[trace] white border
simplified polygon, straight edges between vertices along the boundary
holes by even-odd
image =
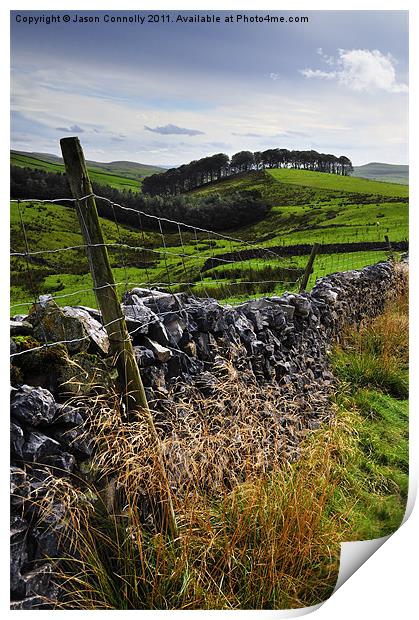
[[[407,620],[416,617],[418,606],[416,596],[418,571],[415,551],[418,547],[419,511],[416,506],[407,522],[322,606],[316,611],[314,617],[320,620],[351,620],[355,617]],[[67,2],[45,0],[39,4],[26,0],[22,0],[17,4],[6,0],[1,9],[1,59],[9,58],[9,10],[144,10],[148,9],[213,10],[278,10],[410,10],[410,82],[411,136],[419,135],[416,108],[418,64],[418,47],[415,42],[417,34],[417,2],[409,1],[392,2],[386,1],[351,0],[346,6],[329,1],[282,2],[267,0],[262,4],[245,0],[214,0],[210,2],[168,1],[138,3],[127,0],[121,5],[112,0]],[[411,185],[411,246],[410,257],[412,280],[411,309],[412,316],[411,339],[412,345],[419,342],[415,313],[417,306],[417,290],[416,280],[418,257],[415,245],[419,205],[415,174],[417,163],[417,154],[411,137],[410,157]],[[4,440],[3,458],[0,473],[5,498],[8,487],[8,415],[8,391],[6,387],[8,380],[8,332],[8,303],[5,299],[1,305],[1,334],[2,352],[0,372],[2,377]],[[417,388],[412,380],[411,393],[411,464],[410,483],[411,491],[416,491],[418,476],[418,441]],[[8,591],[8,511],[2,510],[2,540],[4,544],[2,585],[4,589],[2,600],[4,610],[9,614]],[[0,153],[3,173],[2,194],[3,209],[8,203],[9,144],[6,138]],[[8,91],[9,79],[8,62],[3,62],[2,99],[3,127],[8,126],[9,108]],[[8,265],[8,235],[7,216],[3,214],[4,224],[1,228],[2,265]],[[245,616],[253,616],[255,612],[248,611],[226,612],[188,612],[172,611],[170,616],[204,614],[218,617],[225,614]],[[296,616],[293,612],[258,612],[264,616],[287,617]],[[417,353],[411,346],[412,369],[418,369]],[[2,272],[4,278],[2,291],[8,290],[8,275],[5,267]],[[167,612],[135,612],[143,617]],[[98,612],[68,612],[55,611],[54,614],[82,613],[86,614]],[[409,498],[409,504],[413,503],[413,494]],[[124,612],[106,612],[114,615]],[[41,611],[37,614],[51,613]]]

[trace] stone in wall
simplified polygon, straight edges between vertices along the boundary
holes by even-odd
[[[46,558],[59,556],[63,523],[63,507],[59,503],[52,506],[50,510],[44,512],[41,502],[46,492],[46,482],[55,478],[71,478],[77,467],[92,454],[93,444],[83,426],[85,416],[82,410],[57,403],[53,395],[44,388],[24,384],[12,390],[11,399],[11,459],[10,476],[11,522],[10,570],[11,576],[11,609],[47,609],[53,607],[57,596],[57,588],[54,582],[51,565]]]

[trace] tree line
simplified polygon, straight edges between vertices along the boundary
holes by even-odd
[[[151,195],[176,195],[190,191],[210,182],[219,180],[232,175],[253,170],[262,170],[268,168],[287,168],[317,171],[347,176],[353,171],[351,160],[345,156],[338,157],[332,154],[325,154],[310,150],[301,151],[275,148],[262,151],[241,151],[233,155],[230,159],[226,154],[220,153],[202,158],[169,170],[146,177],[142,184],[142,192]]]
[[[216,230],[226,230],[253,223],[265,217],[269,209],[257,190],[235,192],[224,195],[213,193],[203,196],[182,195],[164,196],[149,196],[129,190],[120,190],[93,182],[93,193],[134,210],[130,211],[115,208],[107,201],[96,199],[99,215],[114,221],[116,212],[118,222],[138,230],[142,229],[160,232],[160,224],[164,232],[178,231],[177,226],[164,222],[160,222],[152,217],[167,218],[193,226]],[[58,198],[73,198],[65,174],[11,166],[11,197],[15,199],[31,199],[50,200]],[[73,202],[67,203],[64,199],[62,205],[73,206]]]

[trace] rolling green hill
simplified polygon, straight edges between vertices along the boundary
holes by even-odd
[[[293,289],[292,283],[307,263],[308,254],[280,258],[273,255],[271,248],[301,244],[332,243],[378,242],[378,250],[323,254],[317,257],[309,285],[314,285],[315,278],[336,271],[362,267],[387,258],[387,247],[384,238],[387,234],[391,241],[402,241],[408,238],[408,187],[400,185],[305,171],[269,170],[237,175],[201,188],[197,194],[230,192],[240,190],[258,189],[271,209],[263,221],[223,232],[229,238],[182,227],[180,232],[160,233],[149,231],[143,232],[102,219],[104,235],[108,243],[122,242],[137,249],[110,248],[110,256],[120,293],[131,286],[156,284],[174,292],[182,290],[233,302],[264,294],[271,294]],[[36,295],[50,293],[58,297],[57,303],[95,305],[87,263],[83,249],[34,255],[29,265],[23,257],[12,257],[12,304],[32,301]],[[82,244],[76,215],[73,209],[56,204],[22,203],[20,207],[31,251],[50,250]],[[11,203],[12,251],[23,252],[25,247],[17,204]],[[239,252],[251,248],[262,249],[262,257],[244,259]],[[219,265],[202,271],[206,260],[219,257]],[[224,254],[237,253],[235,262],[225,261]],[[12,313],[24,312],[26,306],[13,307]]]
[[[91,161],[87,161],[88,170],[92,181],[102,185],[108,185],[120,190],[127,189],[138,191],[141,184],[141,180],[145,177],[162,171],[163,169],[158,167],[127,161],[118,161],[106,163]],[[54,155],[39,153],[30,153],[15,151],[11,151],[11,164],[15,166],[33,168],[47,172],[55,172],[64,173],[64,168],[62,158]]]
[[[399,186],[391,183],[383,183],[368,179],[360,178],[355,178],[351,176],[343,176],[318,172],[300,170],[284,169],[275,169],[267,171],[274,179],[280,182],[321,189],[363,194],[372,194],[380,196],[408,196],[408,188]]]
[[[360,166],[354,166],[353,177],[360,177],[374,180],[407,185],[409,181],[409,165],[398,165],[373,162]]]

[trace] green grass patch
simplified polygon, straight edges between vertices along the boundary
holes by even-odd
[[[294,290],[282,269],[301,270],[307,265],[308,255],[273,261],[268,249],[284,245],[323,243],[348,243],[370,241],[382,243],[381,251],[326,255],[318,255],[308,287],[313,287],[316,278],[333,272],[359,268],[387,258],[385,235],[393,242],[408,239],[408,220],[407,189],[402,186],[307,171],[268,170],[239,175],[202,187],[197,194],[258,190],[271,209],[262,221],[222,232],[233,239],[182,228],[181,236],[175,231],[165,232],[164,238],[157,232],[141,231],[100,218],[104,238],[110,243],[122,242],[138,250],[109,249],[111,264],[121,291],[128,285],[157,285],[175,292],[181,290],[214,297],[224,302],[234,303],[260,295],[280,294],[286,290]],[[92,292],[73,293],[90,287],[87,261],[83,249],[41,254],[34,257],[29,266],[24,258],[13,258],[11,268],[11,305],[32,301],[39,294],[61,295],[60,304],[76,302],[83,305],[96,305]],[[30,251],[49,250],[83,244],[74,209],[56,204],[21,203]],[[206,260],[227,253],[255,247],[267,249],[264,259],[240,261],[231,266],[221,261],[218,269],[207,272],[200,272]],[[25,246],[16,203],[11,204],[11,238],[13,251],[25,251]],[[62,164],[46,161],[45,166],[58,166]],[[29,156],[13,154],[24,162]],[[100,170],[100,174],[109,174],[107,170]],[[277,280],[261,284],[261,280]],[[361,193],[367,189],[375,193]]]
[[[378,388],[384,392],[397,398],[407,398],[408,392],[408,317],[397,305],[392,305],[384,314],[372,320],[361,324],[358,330],[351,330],[345,337],[343,345],[335,348],[333,363],[337,373],[344,380],[355,386]]]
[[[382,196],[393,196],[408,197],[408,187],[398,184],[348,176],[341,176],[333,174],[302,170],[284,169],[271,169],[266,171],[277,181],[320,189],[342,191]]]
[[[196,238],[193,232],[182,232],[182,239],[174,231],[164,235],[166,247],[162,245],[162,236],[155,232],[143,232],[100,218],[102,230],[106,241],[111,244],[121,242],[138,250],[110,247],[108,253],[121,296],[125,289],[137,285],[162,287],[173,292],[185,291],[200,296],[210,296],[226,303],[236,303],[262,295],[280,294],[287,290],[296,290],[296,282],[307,264],[309,255],[272,259],[268,249],[286,237],[274,237],[269,241],[256,244],[267,249],[266,257],[229,263],[220,262],[220,266],[204,272],[200,272],[206,260],[227,252],[235,252],[255,246],[239,241],[232,241],[203,233]],[[76,214],[73,208],[51,203],[21,203],[20,207],[30,250],[43,252],[34,256],[29,265],[24,257],[13,257],[11,263],[11,305],[25,303],[29,306],[38,295],[48,293],[55,296],[59,304],[96,306],[87,259],[83,248],[54,252],[60,248],[84,246]],[[316,278],[338,271],[361,268],[387,258],[387,250],[317,256],[307,289],[314,285]],[[25,252],[25,243],[21,228],[19,211],[16,203],[11,203],[11,244],[13,252]],[[309,238],[295,235],[294,240],[306,242],[315,238],[315,230]],[[25,311],[23,306],[13,311]]]
[[[400,524],[404,515],[408,490],[408,386],[408,330],[407,297],[403,295],[390,305],[382,315],[364,323],[359,330],[353,330],[347,334],[343,346],[336,347],[332,361],[336,374],[344,381],[338,395],[339,416],[350,416],[352,428],[342,462],[336,461],[336,467],[341,473],[342,481],[336,488],[330,510],[347,511],[352,530],[351,540],[371,539],[391,534]]]
[[[340,479],[328,508],[332,512],[338,512],[345,515],[350,528],[349,535],[345,540],[368,540],[388,535],[394,532],[401,523],[404,515],[408,490],[408,403],[373,389],[355,388],[348,394],[339,397],[340,416],[350,415],[352,429],[344,441],[348,449],[335,464],[336,472]]]
[[[400,398],[406,398],[408,394],[408,375],[406,370],[400,368],[397,363],[383,365],[380,359],[370,352],[359,352],[343,353],[341,352],[336,355],[335,362],[336,370],[343,379],[353,384],[363,386],[376,386],[393,395]]]

